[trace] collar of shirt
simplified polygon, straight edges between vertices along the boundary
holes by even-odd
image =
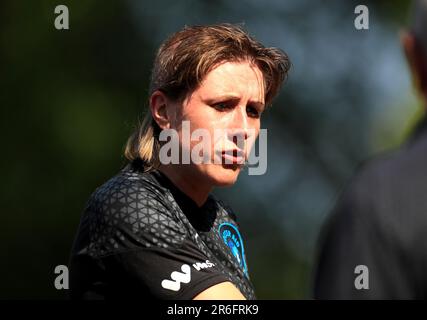
[[[165,174],[158,170],[153,170],[151,173],[158,183],[169,190],[177,203],[192,225],[199,231],[207,232],[211,230],[217,217],[217,214],[219,207],[218,203],[210,193],[204,204],[200,207],[187,195],[178,188]]]

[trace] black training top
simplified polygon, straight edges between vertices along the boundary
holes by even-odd
[[[226,281],[232,282],[247,299],[255,299],[254,290],[249,278],[243,242],[233,213],[211,194],[200,209],[194,201],[182,192],[163,174],[158,169],[144,174],[141,163],[135,162],[127,166],[93,193],[86,205],[72,251],[70,265],[70,291],[72,299],[145,298],[164,299],[191,299],[204,290],[216,284]]]

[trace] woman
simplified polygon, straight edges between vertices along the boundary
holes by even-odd
[[[72,298],[115,298],[136,297],[170,299],[255,299],[255,294],[249,278],[243,242],[233,212],[209,193],[214,187],[233,185],[259,132],[261,114],[277,93],[288,72],[289,61],[285,53],[275,48],[266,48],[237,26],[222,23],[221,25],[187,27],[171,36],[160,46],[155,59],[150,86],[149,111],[141,125],[129,139],[125,151],[129,164],[118,174],[96,190],[87,203],[72,252],[70,271],[70,288]],[[172,142],[166,150],[165,132]],[[211,139],[194,139],[194,135]]]

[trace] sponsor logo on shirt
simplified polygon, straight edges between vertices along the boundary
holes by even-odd
[[[191,280],[191,269],[189,265],[185,264],[184,263],[181,267],[181,272],[179,272],[175,271],[171,273],[171,279],[173,280],[166,280],[168,279],[163,280],[161,284],[164,289],[166,289],[174,291],[179,291],[181,287],[181,283],[189,283]]]
[[[188,284],[191,280],[191,268],[188,264],[184,264],[180,267],[182,272],[175,271],[171,273],[171,279],[173,280],[166,279],[161,282],[161,286],[165,289],[175,291],[179,291],[181,288],[181,283]],[[208,260],[204,262],[197,262],[192,265],[197,271],[215,266],[216,265]]]
[[[194,268],[198,271],[200,271],[202,269],[210,268],[214,266],[216,266],[208,260],[206,260],[206,261],[202,263],[198,262],[194,264],[193,265]]]
[[[247,267],[245,257],[243,243],[242,238],[236,226],[230,223],[223,223],[219,226],[218,231],[224,242],[229,248],[247,277],[248,277]]]

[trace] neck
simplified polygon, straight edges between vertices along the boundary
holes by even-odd
[[[204,184],[202,180],[195,175],[191,175],[184,171],[180,166],[176,165],[160,165],[159,170],[169,178],[178,189],[179,189],[196,203],[198,207],[201,207],[206,201],[211,190],[212,190],[212,186],[208,186]]]

